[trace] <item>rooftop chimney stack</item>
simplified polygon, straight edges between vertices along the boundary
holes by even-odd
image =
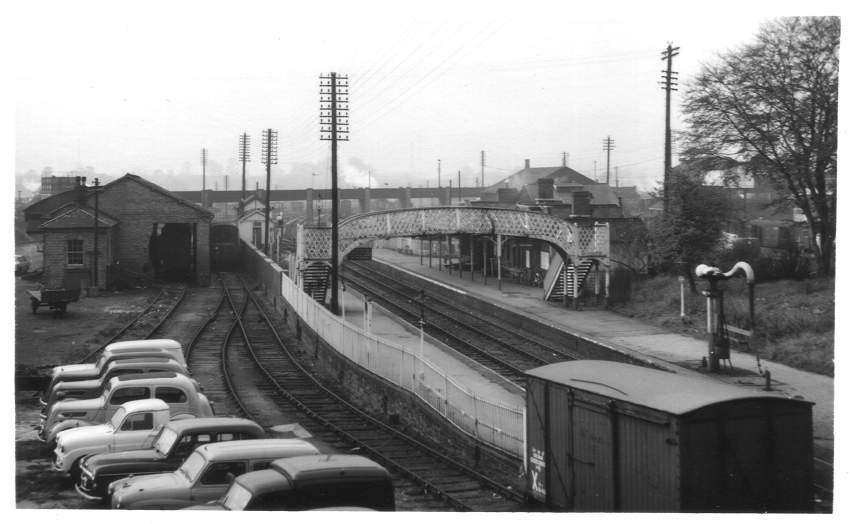
[[[530,167],[530,159],[525,159],[525,169],[529,169]]]

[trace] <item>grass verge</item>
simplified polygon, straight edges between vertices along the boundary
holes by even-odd
[[[755,334],[750,344],[750,351],[758,353],[761,357],[800,369],[834,377],[834,322],[835,316],[834,279],[819,278],[800,281],[786,280],[756,284],[755,290]],[[705,322],[706,300],[701,291],[707,287],[705,283],[697,282],[698,293],[692,293],[685,283],[685,318],[680,317],[680,286],[677,277],[661,276],[643,279],[633,284],[631,300],[627,303],[612,305],[613,311],[683,334],[705,338]],[[721,283],[724,293],[724,313],[728,324],[749,329],[748,292],[746,284],[742,277]]]

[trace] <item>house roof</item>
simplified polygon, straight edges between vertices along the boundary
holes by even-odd
[[[684,414],[715,404],[746,399],[765,398],[782,400],[788,402],[806,402],[799,400],[789,399],[778,393],[745,388],[707,379],[701,379],[639,366],[609,361],[579,360],[542,366],[525,372],[530,376],[637,405],[676,415]]]
[[[253,216],[258,215],[264,218],[265,216],[264,210],[257,209],[253,209],[240,216],[238,219],[239,222],[243,222],[248,220],[252,218]]]
[[[523,169],[511,175],[497,183],[487,188],[485,192],[489,193],[491,192],[495,193],[499,188],[508,187],[519,189],[530,184],[536,184],[539,179],[544,178],[551,178],[555,186],[568,185],[588,185],[595,184],[595,181],[568,167],[545,167],[529,168]]]
[[[57,214],[45,222],[40,225],[40,229],[83,229],[94,228],[94,221],[95,213],[94,209],[87,206],[83,206],[72,204],[66,207],[61,208]],[[114,226],[119,222],[114,218],[103,211],[99,211],[98,216],[98,227],[110,228]]]
[[[24,208],[24,212],[26,216],[35,218],[45,216],[50,214],[61,207],[77,200],[89,188],[75,188],[70,190],[55,194],[37,201]]]

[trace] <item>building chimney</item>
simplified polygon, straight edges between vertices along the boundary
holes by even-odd
[[[530,167],[530,159],[525,159],[525,169],[529,169]]]

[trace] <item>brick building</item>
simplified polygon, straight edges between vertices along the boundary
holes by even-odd
[[[181,198],[161,187],[134,175],[129,174],[99,188],[96,197],[94,187],[81,184],[71,190],[37,202],[24,210],[29,233],[42,236],[45,265],[43,283],[47,288],[97,287],[103,288],[113,284],[150,282],[155,279],[184,281],[205,285],[209,285],[210,275],[209,234],[213,213]],[[95,229],[97,233],[97,255],[94,248]],[[98,222],[95,228],[95,206],[97,206]],[[94,271],[95,258],[98,268]]]

